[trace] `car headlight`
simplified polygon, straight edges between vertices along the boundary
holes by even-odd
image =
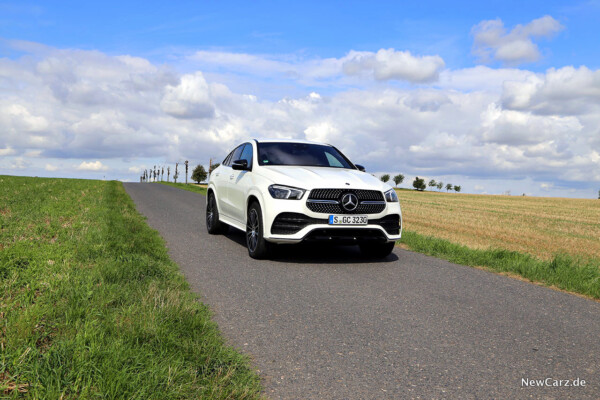
[[[397,194],[394,189],[390,189],[384,193],[385,198],[387,202],[397,202],[399,201],[397,195]]]
[[[272,197],[276,199],[290,199],[299,200],[304,196],[305,190],[303,189],[292,187],[280,185],[270,185],[268,189]]]

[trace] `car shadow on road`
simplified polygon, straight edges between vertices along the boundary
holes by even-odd
[[[382,259],[376,259],[364,256],[360,251],[358,246],[346,246],[323,243],[301,243],[299,244],[283,244],[273,246],[273,251],[270,260],[275,262],[294,263],[336,264],[367,263],[385,263],[394,262],[399,259],[397,254],[393,253]],[[230,229],[225,236],[245,249],[246,245],[244,233],[235,229]]]

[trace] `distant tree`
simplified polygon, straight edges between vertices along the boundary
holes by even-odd
[[[200,183],[206,180],[207,176],[207,173],[205,169],[202,165],[198,165],[193,171],[191,177],[191,179],[199,184]]]
[[[170,166],[168,166],[167,169],[167,173],[168,177],[167,178],[167,182],[169,182],[170,172]]]
[[[383,182],[388,182],[390,180],[390,176],[389,174],[385,174],[381,176],[380,179]]]
[[[178,163],[176,163],[176,166],[174,176],[174,182],[177,183],[177,178],[179,177],[178,170]]]
[[[420,190],[421,191],[425,190],[426,186],[424,179],[417,177],[416,177],[413,182],[413,186],[416,190]]]
[[[161,169],[161,183],[164,179],[164,165]]]
[[[461,186],[458,185],[454,185],[454,191],[456,192],[460,192],[461,190]]]
[[[433,179],[431,179],[428,184],[429,187],[437,187],[437,184],[435,180]]]
[[[449,183],[446,185],[446,187],[447,193],[448,191],[453,189],[453,185]]]
[[[393,177],[393,181],[394,181],[396,186],[397,186],[403,182],[404,178],[405,178],[403,174],[399,174]]]
[[[216,168],[220,166],[220,163],[215,163],[210,166],[209,173],[212,174],[212,173]]]
[[[189,163],[187,159],[184,163],[185,165],[185,184],[187,185],[188,169],[188,165]]]
[[[443,182],[439,181],[441,182],[438,182],[436,186],[439,189],[437,190],[441,190],[444,186]]]

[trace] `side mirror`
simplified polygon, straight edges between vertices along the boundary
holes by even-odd
[[[357,169],[363,172],[365,172],[366,171],[364,166],[362,165],[356,164],[354,165],[358,168]]]
[[[237,160],[233,161],[232,165],[232,169],[235,170],[249,170],[248,164],[247,160],[243,159],[239,160]]]

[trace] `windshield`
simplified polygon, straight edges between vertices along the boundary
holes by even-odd
[[[268,143],[258,143],[258,158],[260,166],[275,165],[312,166],[354,169],[353,164],[342,154],[338,150],[331,146],[314,144],[281,142],[272,142]]]

